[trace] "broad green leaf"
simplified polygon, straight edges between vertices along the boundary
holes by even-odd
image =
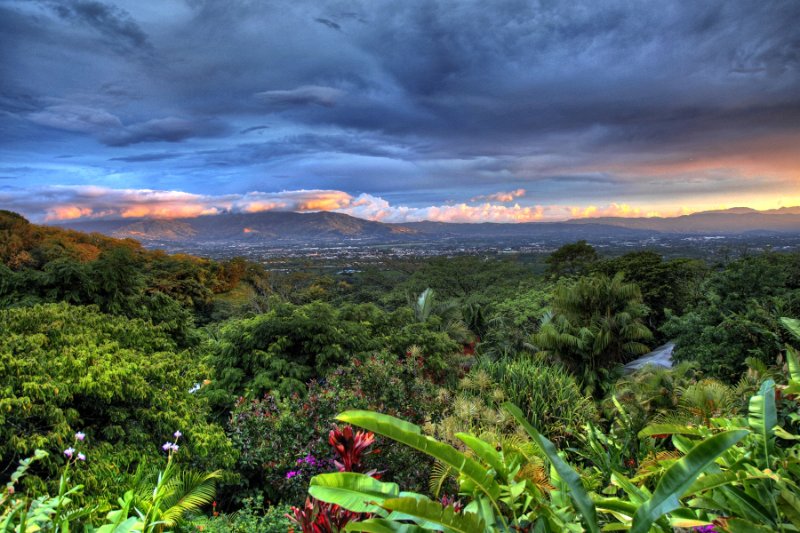
[[[507,470],[500,453],[496,450],[491,445],[480,439],[471,435],[464,433],[457,433],[455,436],[460,440],[476,454],[480,458],[487,464],[495,470],[498,474],[504,478],[508,476]]]
[[[405,524],[384,519],[377,518],[370,519],[358,522],[349,522],[342,531],[350,532],[387,533],[425,533],[429,530],[413,524]]]
[[[422,434],[420,427],[389,415],[360,410],[351,410],[336,416],[339,421],[361,427],[377,434],[387,437],[423,452],[456,469],[458,473],[472,480],[479,488],[496,501],[500,493],[500,487],[491,474],[478,462],[466,456],[448,444],[442,443]]]
[[[793,335],[800,341],[800,319],[796,319],[785,317],[781,317],[780,321],[785,328]],[[794,377],[791,379],[795,379]]]
[[[611,479],[612,484],[616,485],[623,489],[632,502],[639,504],[647,500],[650,496],[650,494],[645,487],[638,487],[625,476],[623,474],[616,472],[612,472]]]
[[[560,457],[553,443],[539,433],[525,418],[521,410],[516,406],[510,403],[506,403],[502,405],[521,425],[547,456],[557,473],[570,489],[570,495],[582,517],[587,528],[590,532],[599,533],[599,529],[595,506],[584,487],[577,472]]]
[[[786,358],[789,371],[790,382],[795,384],[800,382],[800,357],[797,351],[793,347],[786,345]]]
[[[800,528],[800,497],[793,491],[789,490],[786,488],[781,488],[779,498],[779,507],[794,526]]]
[[[462,533],[481,533],[486,531],[486,524],[477,514],[465,512],[457,514],[452,506],[445,507],[441,504],[429,499],[401,498],[394,498],[385,500],[383,506],[387,509],[414,517],[422,521],[435,524],[442,527],[447,531]]]
[[[319,500],[337,505],[353,512],[364,513],[377,513],[381,511],[381,506],[386,499],[397,497],[400,492],[397,484],[382,482],[364,474],[349,472],[337,472],[335,473],[321,474],[311,478],[308,493],[313,497]]]
[[[142,524],[138,517],[131,517],[126,520],[118,524],[106,524],[97,529],[97,533],[132,533],[137,531],[141,531]]]
[[[595,500],[596,507],[600,512],[619,513],[624,514],[629,521],[640,506],[629,501],[618,498],[599,498]]]
[[[687,491],[683,496],[692,496],[697,495],[705,491],[746,479],[751,479],[744,471],[730,470],[728,471],[708,474],[698,478]]]
[[[768,527],[738,518],[733,518],[728,520],[726,524],[727,530],[733,533],[774,533],[774,528]]]
[[[758,393],[750,398],[748,416],[748,423],[753,432],[759,447],[758,453],[763,467],[769,467],[770,463],[770,456],[773,445],[774,428],[777,424],[777,413],[775,401],[775,383],[770,378],[762,383]]]
[[[634,517],[631,533],[645,533],[649,531],[652,524],[665,514],[680,507],[679,500],[703,471],[728,449],[734,445],[747,435],[747,430],[735,430],[718,434],[699,443],[686,455],[676,462],[666,471],[656,487],[652,497],[639,508]]]
[[[638,433],[639,438],[657,435],[692,435],[701,436],[705,433],[699,428],[686,426],[675,424],[650,424]]]
[[[496,522],[496,517],[493,506],[486,496],[482,495],[479,495],[474,499],[465,507],[464,511],[473,513],[480,517],[487,524],[492,524]]]
[[[728,485],[721,488],[722,491],[727,499],[728,503],[726,507],[736,511],[736,514],[757,523],[774,525],[774,521],[770,512],[757,500],[738,487]]]

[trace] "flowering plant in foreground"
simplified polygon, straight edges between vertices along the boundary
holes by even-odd
[[[144,533],[159,532],[176,526],[183,520],[185,515],[213,501],[215,494],[215,483],[222,476],[220,471],[204,474],[180,470],[175,460],[179,447],[177,443],[183,435],[180,431],[175,431],[173,435],[174,441],[165,442],[161,447],[168,454],[166,467],[155,476],[144,476],[136,486],[126,492],[120,500],[120,508],[107,513],[108,523],[98,530],[98,533],[115,533],[119,531],[140,531]],[[149,484],[154,482],[155,486],[151,489]]]
[[[79,431],[74,436],[74,443],[63,451],[66,462],[60,477],[58,494],[54,497],[42,495],[33,499],[26,495],[20,498],[15,497],[16,491],[15,485],[24,475],[33,462],[44,459],[49,453],[37,449],[33,457],[22,460],[7,484],[5,493],[0,496],[0,531],[31,531],[48,530],[57,532],[70,530],[70,525],[91,514],[96,509],[89,507],[72,509],[73,497],[83,493],[83,485],[69,486],[69,470],[75,463],[86,461],[86,455],[77,449],[87,436]]]
[[[349,511],[337,505],[319,501],[313,498],[307,498],[302,508],[292,507],[292,514],[286,515],[292,523],[297,525],[302,533],[322,533],[342,530],[348,522],[361,520],[371,517],[369,513],[360,513]],[[329,434],[329,443],[332,447],[336,456],[333,463],[340,472],[362,472],[364,468],[362,462],[364,457],[370,454],[379,453],[379,450],[368,450],[374,442],[374,433],[361,431],[355,432],[350,425],[340,429],[337,425]],[[316,466],[321,462],[310,454],[305,457],[297,460],[297,464],[310,464]],[[373,470],[365,474],[377,478],[381,477],[377,471]],[[287,475],[287,479],[294,477],[299,473],[291,470]]]

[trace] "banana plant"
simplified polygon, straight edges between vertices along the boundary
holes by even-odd
[[[800,436],[794,435],[778,425],[775,382],[766,379],[750,401],[747,417],[727,419],[712,419],[709,427],[686,427],[667,425],[653,425],[640,432],[640,437],[671,435],[674,446],[686,455],[682,461],[708,442],[726,434],[745,432],[736,445],[730,446],[717,456],[713,463],[709,463],[704,474],[693,482],[682,496],[691,515],[683,514],[683,526],[687,528],[688,520],[705,520],[708,524],[714,519],[724,522],[727,531],[797,531],[800,527],[800,488],[796,482],[800,477]]]
[[[428,454],[451,470],[457,478],[461,495],[470,499],[469,504],[459,512],[452,506],[448,506],[419,494],[401,492],[396,485],[382,482],[361,474],[347,473],[323,474],[312,479],[308,494],[322,501],[338,505],[352,512],[372,513],[373,519],[347,524],[348,531],[410,531],[425,530],[479,532],[508,531],[534,525],[542,531],[582,531],[580,519],[569,502],[555,510],[539,486],[525,475],[533,465],[518,449],[500,449],[472,435],[461,433],[455,435],[468,450],[467,454],[423,434],[418,426],[390,416],[367,411],[348,411],[337,416],[338,421],[357,426],[392,439]],[[549,480],[557,486],[551,498],[563,484],[565,493],[573,493],[575,484],[580,484],[579,477],[558,455],[552,443],[541,437],[537,443],[544,454],[558,462]],[[588,531],[600,531],[595,519],[587,523]],[[581,502],[591,506],[591,499],[584,493]]]
[[[653,530],[667,532],[673,528],[709,525],[713,517],[703,509],[690,509],[685,503],[687,499],[697,497],[746,477],[756,479],[757,473],[731,475],[720,471],[717,462],[751,432],[746,429],[732,429],[704,437],[685,446],[686,454],[667,468],[653,492],[637,486],[620,473],[613,473],[612,480],[625,494],[624,498],[601,497],[586,490],[578,472],[566,462],[555,446],[532,426],[516,406],[505,403],[504,408],[517,420],[550,463],[552,490],[545,499],[528,481],[518,479],[519,461],[472,435],[458,434],[459,438],[470,452],[471,457],[422,433],[420,427],[390,416],[367,411],[348,411],[336,417],[339,421],[355,425],[405,444],[430,455],[457,473],[461,494],[472,500],[461,512],[419,494],[401,492],[397,484],[381,482],[363,474],[347,473],[324,474],[313,478],[308,493],[319,500],[338,505],[350,511],[373,514],[371,519],[347,524],[346,531],[395,532],[439,531],[479,533],[533,527],[537,531],[578,531],[600,532],[602,516],[635,533],[645,533]],[[607,527],[616,528],[612,522]]]

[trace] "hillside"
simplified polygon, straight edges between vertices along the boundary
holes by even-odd
[[[602,217],[604,218],[570,220],[569,224],[584,224],[588,222],[632,229],[656,231],[662,233],[685,234],[741,234],[757,232],[785,233],[800,234],[800,208],[793,207],[761,212],[746,208],[737,208],[721,211],[708,211],[670,218],[653,217],[644,218]]]
[[[671,218],[632,218],[612,217],[577,219],[561,222],[499,223],[456,223],[434,222],[384,223],[356,218],[342,213],[328,212],[299,213],[291,212],[231,213],[193,218],[161,219],[88,220],[64,222],[64,226],[81,231],[96,232],[120,238],[178,243],[206,243],[237,241],[259,243],[325,243],[351,241],[378,243],[457,239],[463,241],[500,238],[566,241],[581,239],[593,240],[614,239],[644,239],[658,234],[685,235],[800,234],[800,207],[761,212],[746,208],[703,212]]]

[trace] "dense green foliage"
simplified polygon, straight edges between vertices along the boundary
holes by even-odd
[[[800,516],[796,438],[800,421],[800,363],[795,359],[790,316],[800,316],[800,254],[765,253],[722,264],[664,258],[649,250],[605,258],[586,241],[564,246],[546,258],[471,256],[424,259],[382,259],[348,272],[299,263],[283,273],[240,259],[218,261],[147,251],[135,242],[34,225],[12,213],[0,212],[0,477],[12,487],[0,500],[0,516],[8,524],[30,523],[54,532],[92,524],[104,532],[202,528],[207,531],[283,531],[327,520],[326,530],[393,527],[384,510],[395,509],[407,520],[449,531],[537,527],[542,531],[613,529],[652,530],[713,525],[720,531],[792,530]],[[685,362],[672,370],[647,368],[623,377],[620,366],[665,340],[676,341],[675,360]],[[356,470],[341,470],[342,454],[357,442],[370,449]],[[337,448],[328,441],[347,422],[378,435],[361,434]],[[361,489],[382,507],[350,504]],[[180,451],[162,443],[180,429]],[[324,503],[348,495],[343,509]]]
[[[779,325],[779,316],[800,316],[800,254],[781,254],[769,253],[738,260],[717,271],[704,282],[700,290],[703,296],[682,315],[670,315],[670,320],[662,327],[665,333],[676,340],[675,359],[681,361],[689,360],[699,362],[706,371],[728,382],[735,382],[746,368],[746,358],[753,357],[767,364],[773,363],[781,350],[786,337]]]
[[[608,370],[615,365],[627,362],[649,350],[645,342],[651,339],[652,334],[642,321],[649,311],[642,301],[641,293],[637,285],[625,282],[623,273],[618,273],[612,278],[601,275],[581,278],[574,282],[561,281],[554,291],[552,313],[534,336],[534,344],[546,353],[551,354],[581,376],[585,385],[591,389],[608,374]]]
[[[195,462],[205,468],[231,465],[234,457],[221,427],[209,422],[205,402],[189,390],[207,375],[191,353],[178,350],[175,343],[162,329],[141,320],[104,315],[95,308],[70,306],[64,303],[0,310],[0,368],[3,376],[0,403],[0,447],[3,466],[12,468],[19,457],[30,455],[38,448],[65,448],[79,429],[90,437],[92,460],[79,479],[92,492],[104,491],[115,484],[118,476],[145,457],[154,455],[164,436],[179,428],[186,434],[186,443]],[[41,461],[33,471],[44,479],[52,477],[62,463],[57,455]]]

